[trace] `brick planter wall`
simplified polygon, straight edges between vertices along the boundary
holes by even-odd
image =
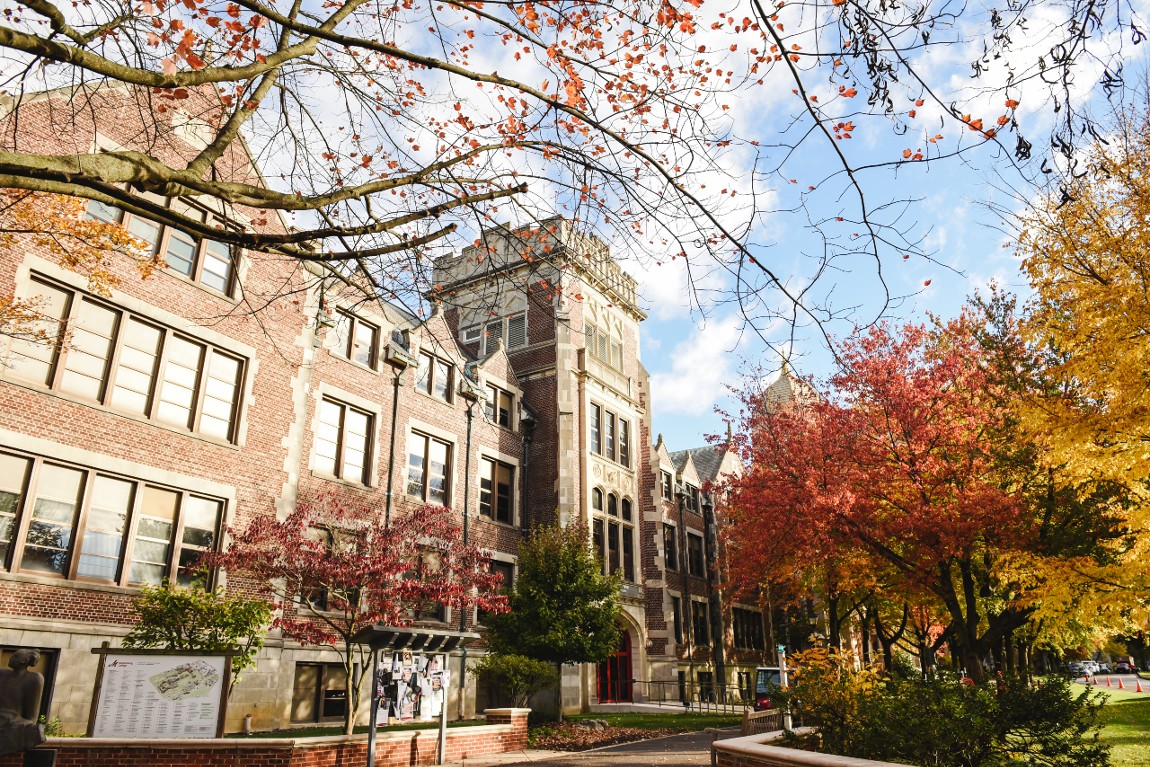
[[[168,740],[155,740],[52,738],[43,747],[57,749],[57,767],[158,767],[351,767],[366,764],[367,734],[308,738]],[[446,761],[450,762],[526,749],[527,743],[527,724],[529,709],[495,709],[485,711],[488,725],[447,729]],[[435,729],[378,733],[375,763],[380,767],[405,767],[434,764],[437,736]],[[22,754],[0,755],[0,767],[21,767]]]

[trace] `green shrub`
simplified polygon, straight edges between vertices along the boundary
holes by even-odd
[[[824,650],[798,655],[794,689],[780,694],[802,717],[818,723],[823,751],[842,755],[928,767],[1108,767],[1109,749],[1099,741],[1100,696],[1087,690],[1076,694],[1065,679],[1052,679],[1035,686],[1020,678],[999,679],[979,687],[942,672],[929,679],[881,677],[873,670],[857,670],[841,657]]]
[[[498,686],[511,698],[515,707],[524,707],[531,696],[559,683],[559,673],[555,665],[548,662],[513,654],[493,653],[487,655],[471,666],[472,672],[477,674],[487,682]]]

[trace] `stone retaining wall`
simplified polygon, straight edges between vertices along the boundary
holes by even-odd
[[[715,741],[712,747],[712,764],[716,767],[907,767],[896,764],[774,746],[768,744],[783,737],[783,731]],[[799,728],[795,731],[801,734],[814,731],[810,728]]]
[[[366,764],[367,734],[305,738],[231,738],[192,740],[156,740],[61,738],[50,739],[42,747],[57,749],[57,767],[279,767],[353,767]],[[451,762],[525,749],[527,745],[527,724],[529,709],[492,709],[485,712],[488,725],[447,729],[446,761]],[[405,767],[434,764],[437,738],[436,729],[404,731],[381,731],[377,736],[376,763],[379,767]],[[0,767],[21,767],[22,754],[0,755]]]

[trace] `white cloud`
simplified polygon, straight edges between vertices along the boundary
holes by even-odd
[[[740,340],[741,326],[737,316],[714,319],[675,346],[668,358],[672,368],[655,372],[651,376],[652,402],[656,404],[660,419],[672,414],[695,416],[711,413],[716,403],[727,396],[726,385],[734,382],[737,376],[738,358],[734,351]]]

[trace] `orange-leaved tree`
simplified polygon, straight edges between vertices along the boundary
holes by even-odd
[[[0,248],[27,250],[36,249],[65,268],[86,278],[90,290],[104,296],[119,281],[113,262],[118,256],[127,256],[137,262],[141,276],[146,277],[155,265],[154,260],[146,255],[142,243],[120,226],[86,217],[87,201],[79,198],[15,189],[0,189]],[[43,317],[39,298],[23,298],[0,292],[0,337],[6,336],[37,344],[59,345],[64,339],[57,319]]]
[[[833,398],[799,407],[770,410],[751,397],[740,443],[749,469],[733,481],[729,542],[735,577],[755,586],[767,577],[785,577],[797,562],[812,568],[859,551],[894,576],[884,589],[914,606],[926,594],[945,610],[948,634],[964,667],[976,679],[982,678],[984,659],[1027,623],[1045,595],[1059,586],[1047,579],[1024,577],[1016,561],[1098,562],[1111,555],[1104,542],[1113,538],[1112,490],[1061,482],[1035,460],[1032,446],[1016,423],[1012,379],[999,371],[998,349],[987,342],[987,315],[970,308],[957,319],[934,326],[876,327],[844,344],[840,372],[831,379]]]
[[[903,3],[674,0],[480,2],[476,0],[360,0],[315,4],[286,0],[114,0],[92,3],[34,0],[0,24],[0,53],[15,63],[5,86],[10,102],[0,144],[0,185],[89,197],[227,244],[310,260],[347,262],[386,296],[403,287],[420,294],[432,288],[426,248],[457,231],[468,244],[485,223],[540,220],[552,213],[638,239],[652,262],[687,255],[695,272],[720,270],[747,288],[735,294],[770,314],[809,311],[816,320],[838,314],[815,290],[788,287],[794,244],[789,239],[779,259],[763,245],[748,246],[762,216],[795,211],[821,236],[809,252],[829,280],[831,262],[894,259],[923,250],[902,219],[904,193],[883,184],[895,172],[904,184],[918,163],[948,158],[970,160],[979,147],[998,169],[1012,168],[1038,154],[1022,129],[1028,112],[1053,104],[1056,156],[1073,157],[1086,76],[1111,90],[1120,85],[1122,49],[1145,37],[1133,21],[1084,0],[1058,0],[1058,13],[1031,13],[1037,0],[1023,0],[1004,12],[992,4]],[[175,196],[219,202],[256,224],[218,230],[165,199]],[[852,136],[887,137],[880,151]],[[829,207],[803,214],[817,196]],[[280,216],[290,227],[260,227]],[[1045,44],[1023,51],[1018,44],[1036,39]]]

